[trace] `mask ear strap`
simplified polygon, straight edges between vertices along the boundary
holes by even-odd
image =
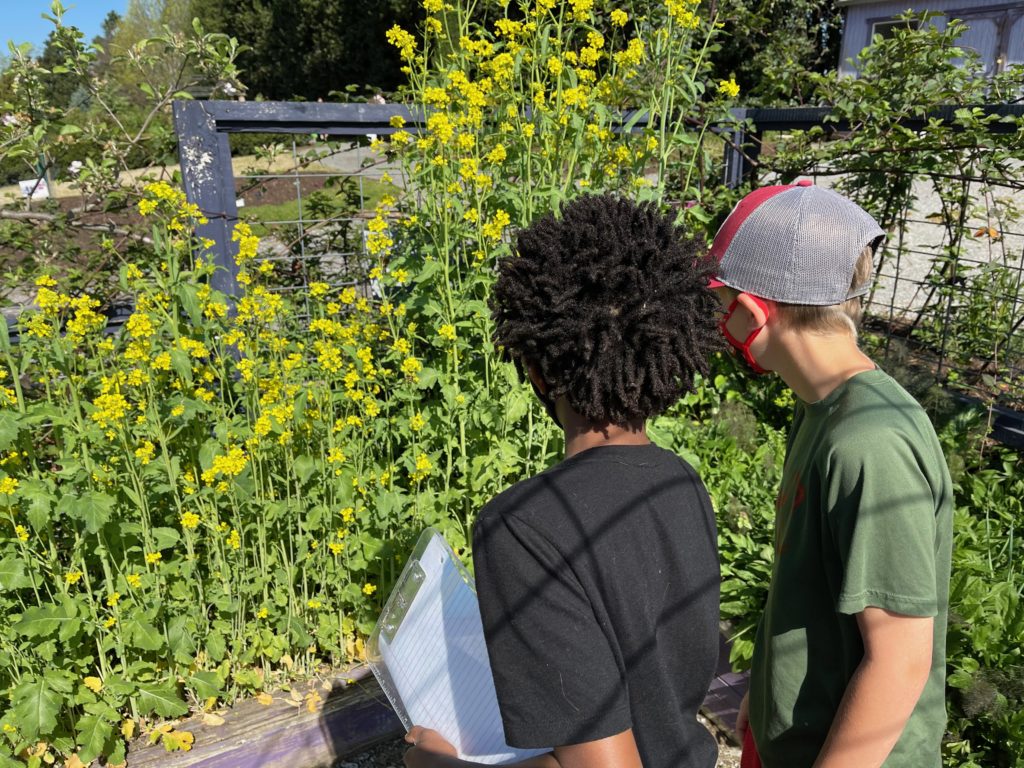
[[[720,328],[731,345],[740,352],[744,360],[753,371],[758,374],[765,374],[771,371],[762,367],[754,358],[750,350],[752,343],[763,329],[763,325],[755,329],[744,340],[736,339],[728,329],[728,322],[739,303],[739,294],[733,301],[719,323]],[[765,313],[766,319],[771,316],[771,310],[766,301],[752,294],[740,294],[745,295],[755,302],[760,309]]]

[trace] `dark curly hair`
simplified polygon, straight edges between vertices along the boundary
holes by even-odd
[[[713,268],[704,255],[705,247],[650,203],[640,204],[610,195],[587,195],[561,206],[561,219],[547,214],[518,233],[513,255],[500,260],[490,305],[496,326],[493,338],[504,359],[515,362],[521,373],[524,366],[534,364],[548,386],[551,400],[565,395],[573,409],[591,421],[621,425],[662,413],[693,387],[694,373],[708,373],[708,355],[722,346],[717,324],[718,300],[706,286]]]

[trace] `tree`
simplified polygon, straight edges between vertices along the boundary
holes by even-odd
[[[386,44],[386,32],[394,23],[411,28],[422,13],[416,0],[381,0],[372,4],[361,0],[191,0],[189,11],[211,30],[229,34],[251,49],[240,56],[239,62],[252,93],[275,99],[303,98],[309,100],[326,97],[350,84],[369,85],[385,90],[393,90],[404,81],[399,60],[394,48]]]
[[[806,99],[804,72],[826,73],[837,69],[843,21],[841,10],[831,0],[721,0],[712,0],[710,12],[716,13],[725,26],[725,32],[729,42],[713,53],[716,72],[725,79],[734,74],[744,94],[743,101],[747,104],[800,104]]]

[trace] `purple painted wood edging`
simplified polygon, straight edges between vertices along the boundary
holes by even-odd
[[[341,758],[360,752],[379,742],[400,736],[404,730],[369,670],[362,666],[335,680],[332,692],[324,694],[326,700],[311,713],[303,702],[294,703],[279,695],[269,707],[252,700],[244,701],[234,708],[222,726],[203,725],[201,717],[179,724],[176,729],[192,731],[195,737],[195,745],[190,752],[167,754],[160,744],[129,750],[127,768],[328,768]]]
[[[244,701],[235,707],[222,726],[205,726],[200,717],[178,724],[177,729],[193,731],[196,745],[189,753],[167,753],[159,744],[130,750],[127,768],[328,768],[340,759],[356,754],[380,742],[401,736],[403,729],[372,674],[364,666],[355,668],[336,678],[321,707],[311,714],[303,703],[290,702],[278,693],[272,706],[264,706],[253,700]],[[733,729],[740,702],[747,688],[747,673],[733,673],[729,664],[730,644],[721,634],[718,667],[701,710],[718,728],[734,737]]]
[[[747,690],[749,672],[737,673],[733,672],[729,660],[731,646],[724,633],[720,633],[719,658],[717,670],[703,704],[702,711],[717,727],[736,741],[735,724],[741,701]]]

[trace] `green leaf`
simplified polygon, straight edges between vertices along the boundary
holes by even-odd
[[[55,606],[34,606],[26,610],[14,626],[15,631],[27,637],[47,637],[57,630],[61,622],[55,611]]]
[[[189,686],[192,688],[198,698],[204,699],[215,697],[221,697],[225,694],[221,686],[221,681],[219,677],[215,672],[209,671],[201,671],[189,676],[187,681]]]
[[[0,351],[8,354],[11,352],[9,328],[5,316],[0,312]]]
[[[0,560],[0,587],[7,590],[13,590],[32,586],[32,580],[26,575],[24,563],[20,557],[13,555],[9,555]]]
[[[170,351],[171,365],[174,370],[187,384],[191,385],[193,381],[191,358],[188,353],[180,349],[174,349]]]
[[[196,286],[188,283],[181,283],[175,290],[176,295],[194,325],[201,328],[203,322],[203,317]]]
[[[39,737],[51,734],[57,726],[57,717],[63,702],[63,697],[48,686],[44,679],[32,679],[24,682],[15,689],[13,697],[14,711],[19,720],[19,725],[23,738],[33,741]]]
[[[317,463],[315,459],[307,455],[299,455],[292,463],[292,468],[300,482],[303,484],[310,478],[317,469]]]
[[[154,713],[159,716],[169,718],[182,716],[188,713],[188,706],[179,697],[176,689],[173,685],[140,684],[138,691],[138,705],[143,713]]]
[[[109,519],[114,505],[114,499],[108,495],[97,491],[91,491],[82,495],[79,500],[79,513],[86,526],[87,531],[94,534],[99,532]]]
[[[205,643],[207,653],[210,659],[215,662],[219,662],[225,658],[227,651],[225,639],[221,633],[217,632],[213,632],[207,636]]]
[[[196,647],[194,637],[195,633],[194,625],[191,625],[189,617],[183,616],[176,616],[169,621],[167,627],[167,636],[170,649],[177,660],[184,664],[190,664],[194,658]]]
[[[129,642],[135,647],[143,650],[154,651],[162,649],[165,644],[163,635],[149,622],[137,619],[131,619],[125,622],[125,630],[129,637]]]
[[[0,450],[7,450],[18,437],[19,429],[18,416],[10,411],[0,412]],[[0,333],[5,329],[0,328]]]
[[[78,755],[79,759],[86,765],[97,758],[103,753],[107,741],[113,733],[113,727],[111,723],[96,715],[85,715],[78,720],[76,743],[82,748]]]
[[[61,640],[66,640],[75,635],[80,627],[80,620],[76,618],[78,611],[77,605],[72,599],[64,597],[59,605],[53,605],[35,606],[27,609],[13,628],[21,634],[27,637],[47,637],[59,628]]]
[[[44,530],[49,526],[52,516],[54,498],[51,494],[46,484],[41,481],[29,479],[23,481],[19,490],[22,497],[28,500],[28,508],[26,512],[26,517],[36,532]]]
[[[154,544],[157,550],[169,549],[176,545],[180,539],[180,535],[176,529],[168,527],[157,527],[150,530],[154,540]]]

